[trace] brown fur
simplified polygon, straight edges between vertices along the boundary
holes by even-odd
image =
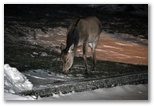
[[[76,52],[77,47],[82,45],[83,47],[83,56],[85,63],[86,71],[88,70],[87,63],[87,55],[86,57],[88,45],[90,46],[92,50],[93,62],[93,69],[95,68],[96,62],[95,49],[97,45],[99,38],[100,32],[101,34],[102,25],[99,19],[93,16],[91,17],[80,18],[76,20],[69,26],[68,31],[66,44],[66,48],[64,49],[62,49],[61,57],[63,64],[63,72],[67,73],[69,69],[70,69],[72,65],[74,60],[74,56]]]

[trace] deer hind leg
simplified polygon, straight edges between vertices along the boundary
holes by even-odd
[[[87,74],[88,73],[88,69],[87,60],[87,55],[88,43],[84,43],[83,46],[83,56],[85,64],[85,68]]]
[[[96,51],[95,50],[98,43],[98,37],[95,41],[95,42],[92,43],[92,48],[91,46],[92,51],[93,63],[92,70],[94,71],[95,70],[96,62],[97,62],[96,57]]]
[[[93,58],[92,62],[93,62],[92,68],[93,72],[95,70],[96,62],[96,56],[95,49],[96,45],[94,44],[92,44],[92,58],[93,56],[92,60]]]

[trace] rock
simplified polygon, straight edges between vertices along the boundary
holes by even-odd
[[[47,56],[49,55],[45,52],[43,52],[42,51],[41,56]]]

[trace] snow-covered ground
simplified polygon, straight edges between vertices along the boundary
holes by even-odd
[[[119,86],[111,88],[104,88],[93,90],[81,92],[74,92],[66,94],[61,94],[63,93],[57,94],[53,94],[53,96],[41,98],[42,97],[38,97],[38,99],[34,96],[22,96],[17,93],[26,90],[31,90],[33,87],[33,85],[27,78],[24,74],[19,72],[16,68],[11,67],[7,64],[5,64],[4,67],[4,99],[6,100],[147,100],[148,98],[148,85],[129,85]],[[40,77],[45,76],[47,76],[46,73],[42,73],[42,70],[40,76]],[[34,76],[33,73],[32,76]],[[39,72],[40,74],[40,71]]]
[[[148,85],[126,85],[122,86],[119,86],[111,88],[104,88],[88,91],[76,93],[73,92],[65,95],[64,94],[54,95],[50,97],[40,98],[37,99],[40,100],[148,100]]]
[[[12,67],[9,66],[9,64],[5,64],[4,67],[4,90],[5,100],[26,100],[24,99],[28,100],[33,98],[31,97],[27,97],[29,96],[24,97],[17,95],[17,93],[27,90],[31,90],[33,88],[33,84],[27,79],[25,75],[19,72],[16,68]]]
[[[26,96],[16,95],[18,94],[6,93],[5,91],[4,96],[4,100],[35,100],[36,97]]]
[[[148,100],[148,85],[143,85],[139,84],[141,85],[129,85],[119,86],[112,88],[105,88],[88,91],[82,92],[74,92],[67,94],[54,94],[53,96],[47,97],[42,98],[40,97],[37,99],[36,98],[35,96],[31,97],[32,96],[22,96],[14,94],[9,93],[5,93],[4,95],[4,99],[6,100],[63,100],[61,101],[66,100],[68,101],[73,100]]]

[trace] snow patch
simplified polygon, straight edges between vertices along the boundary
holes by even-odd
[[[123,54],[118,53],[120,54],[117,55],[122,56],[127,58],[131,58],[131,56]]]
[[[41,98],[40,96],[38,99],[39,100],[148,100],[148,85],[144,85],[141,84],[137,85],[130,85],[118,86],[110,88],[103,88],[92,90],[90,90],[82,92],[78,92],[72,91],[73,92],[66,94],[62,94],[60,91],[60,94],[53,94],[53,96]]]
[[[134,47],[132,46],[134,45],[128,44],[127,44],[116,42],[117,45],[126,46]]]
[[[34,96],[23,96],[9,93],[4,93],[4,99],[7,100],[36,100],[36,97]]]
[[[34,55],[38,55],[38,53],[37,52],[33,52]]]
[[[17,93],[27,90],[32,90],[33,86],[33,85],[26,77],[26,76],[21,73],[15,68],[9,66],[9,64],[5,64],[4,67],[4,91],[10,93]]]
[[[132,56],[135,58],[146,59],[145,57],[136,56]]]
[[[121,50],[122,48],[115,47],[107,45],[103,45],[103,47],[107,48],[111,48]]]
[[[45,57],[49,55],[45,52],[43,52],[42,51],[41,56]]]
[[[96,51],[103,52],[109,52],[107,50],[99,49],[96,48]]]

